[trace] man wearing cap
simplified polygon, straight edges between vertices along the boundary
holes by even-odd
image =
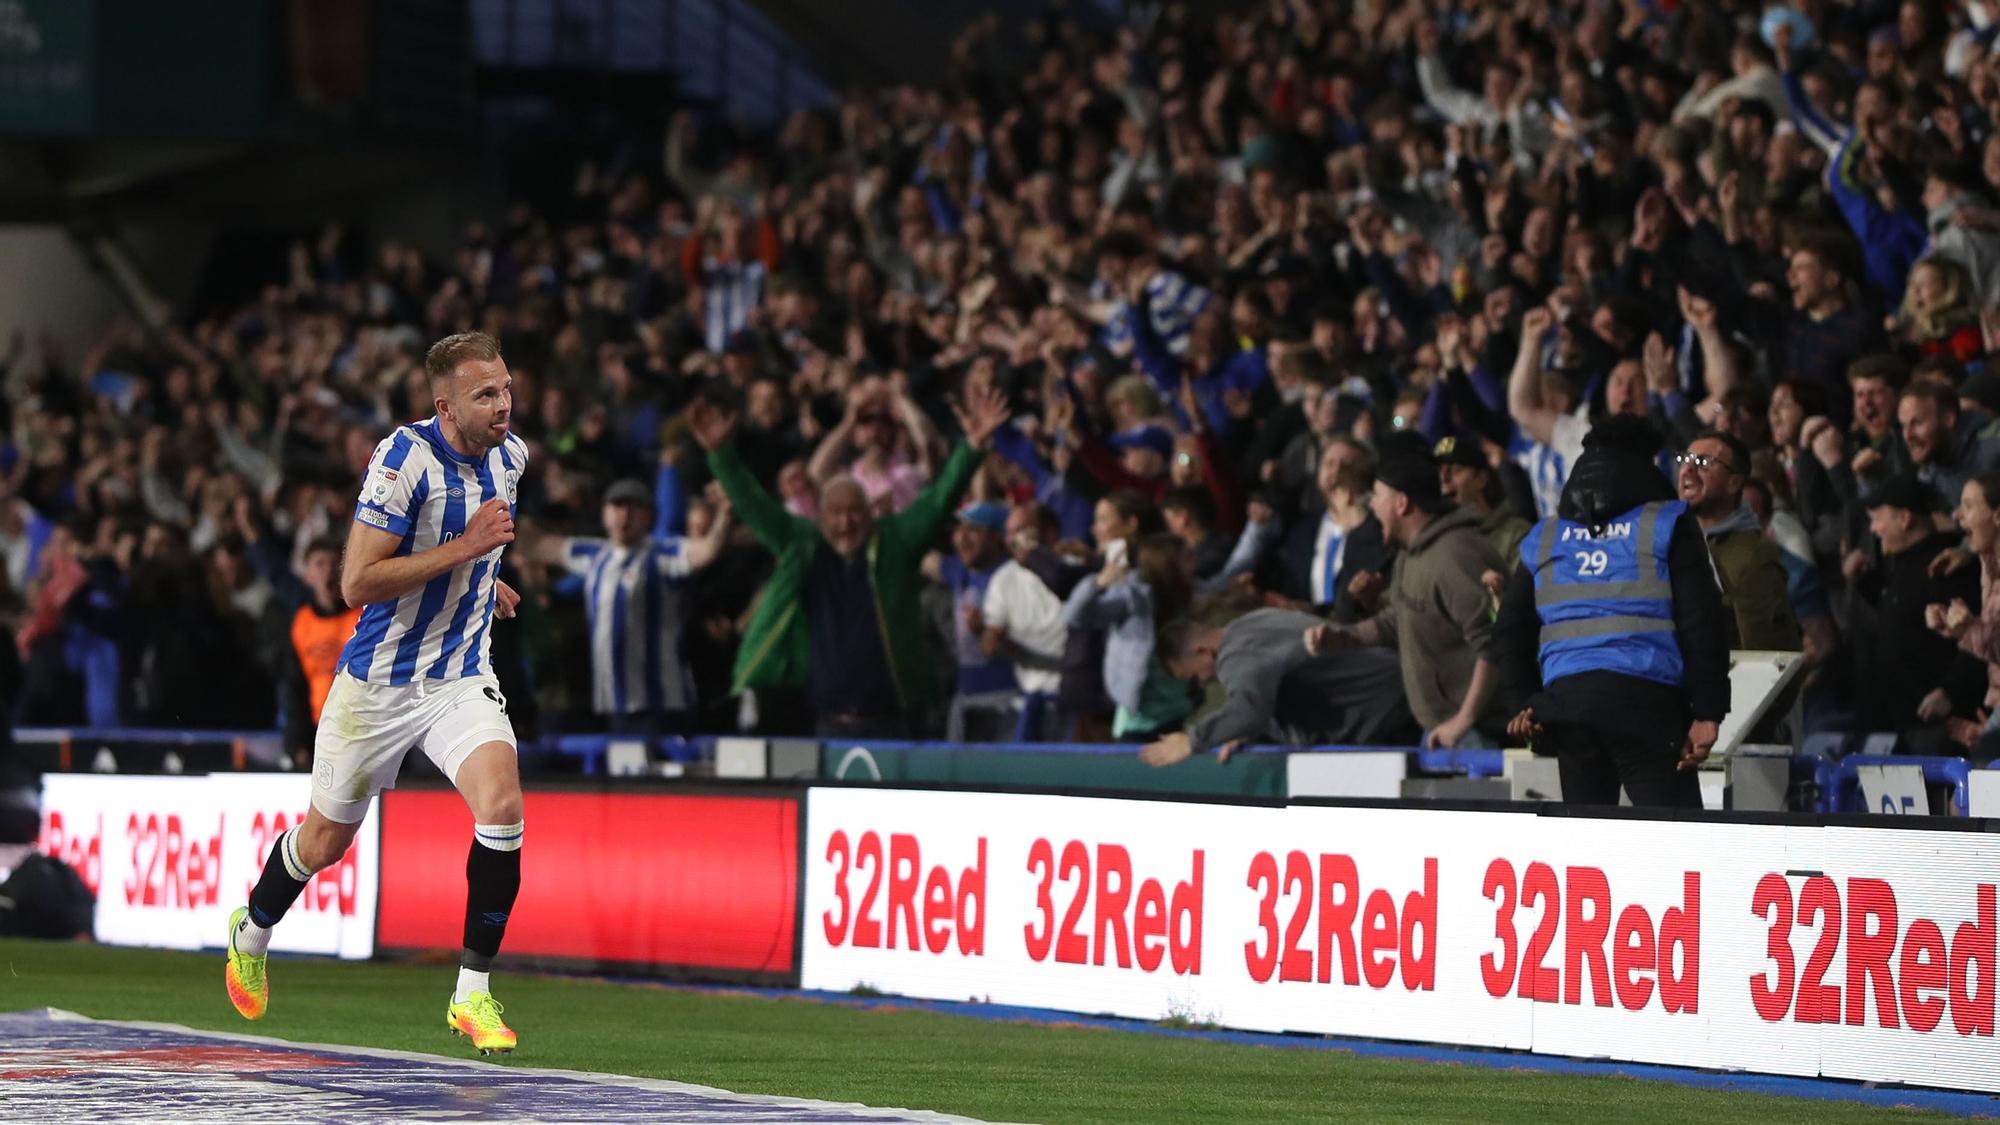
[[[914,734],[912,721],[933,699],[932,669],[926,656],[918,604],[922,558],[970,485],[996,430],[1009,418],[1005,397],[989,388],[968,393],[963,405],[955,408],[964,439],[937,476],[907,508],[876,518],[858,481],[838,476],[823,485],[816,521],[793,516],[749,475],[731,439],[735,418],[707,399],[698,397],[688,410],[690,432],[708,452],[709,466],[743,521],[776,557],[776,566],[753,612],[737,655],[733,690],[804,691],[818,735],[829,738],[894,738]]]
[[[613,733],[654,737],[684,731],[695,704],[693,679],[684,659],[683,634],[687,611],[684,582],[693,572],[708,566],[724,545],[730,528],[730,506],[721,504],[707,533],[693,540],[671,534],[668,513],[678,507],[678,475],[671,466],[662,466],[656,494],[636,479],[620,479],[607,490],[601,507],[605,538],[545,537],[530,541],[529,552],[546,565],[561,566],[581,579],[591,642],[592,708]]]
[[[1910,474],[1900,474],[1887,478],[1863,495],[1870,529],[1880,547],[1881,563],[1855,581],[1859,602],[1849,626],[1855,636],[1856,682],[1866,687],[1856,697],[1860,730],[1901,732],[1933,743],[1930,747],[1912,746],[1920,752],[1938,752],[1945,720],[1953,716],[1975,717],[1987,686],[1983,667],[1948,639],[1927,629],[1925,606],[1964,598],[1970,604],[1978,599],[1979,580],[1974,567],[1932,577],[1931,561],[1958,543],[1960,534],[1939,530],[1933,518],[1937,506],[1931,490]]]
[[[1304,303],[1300,298],[1310,284],[1312,277],[1311,265],[1304,257],[1286,251],[1266,260],[1259,270],[1265,298],[1270,306],[1272,319],[1284,328],[1304,332],[1310,327]]]
[[[1440,486],[1443,497],[1477,518],[1479,529],[1506,564],[1503,574],[1518,564],[1518,545],[1533,525],[1511,511],[1495,505],[1498,484],[1494,469],[1485,456],[1477,438],[1452,436],[1441,439],[1433,449],[1440,469]]]
[[[2000,371],[1983,370],[1966,378],[1958,387],[1961,415],[1984,413],[1989,420],[1988,425],[1992,425],[1991,419],[2000,419]]]
[[[977,502],[960,507],[952,534],[953,553],[935,557],[935,563],[924,568],[951,593],[954,643],[957,668],[956,691],[949,713],[946,737],[954,742],[967,740],[967,713],[1011,712],[1019,701],[1014,667],[1009,659],[985,651],[982,641],[985,630],[983,607],[988,587],[997,569],[1006,558],[1001,544],[1009,513],[1003,503]],[[998,728],[973,732],[980,740],[991,740],[1006,733]]]
[[[1386,453],[1378,469],[1370,508],[1389,541],[1400,547],[1380,613],[1356,626],[1323,625],[1307,632],[1307,649],[1315,653],[1346,643],[1391,645],[1398,650],[1404,687],[1411,711],[1424,728],[1427,747],[1497,746],[1504,720],[1497,708],[1497,674],[1483,656],[1492,628],[1492,606],[1481,576],[1504,566],[1483,533],[1474,514],[1453,507],[1441,497],[1439,469],[1425,445],[1409,441]]]
[[[1611,419],[1594,428],[1563,492],[1559,512],[1537,524],[1520,546],[1520,564],[1504,591],[1489,654],[1505,675],[1510,708],[1518,708],[1508,733],[1558,757],[1563,799],[1575,804],[1616,805],[1621,786],[1637,806],[1701,808],[1700,788],[1692,769],[1706,758],[1729,707],[1727,615],[1697,520],[1689,518],[1690,505],[1676,501],[1651,460],[1658,438],[1642,419]]]

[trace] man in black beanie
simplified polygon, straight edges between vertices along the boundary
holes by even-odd
[[[1608,418],[1594,427],[1562,493],[1557,515],[1540,522],[1520,544],[1520,563],[1504,593],[1488,656],[1501,669],[1503,695],[1519,708],[1508,732],[1558,756],[1564,801],[1579,804],[1617,804],[1621,785],[1635,806],[1701,808],[1695,768],[1708,756],[1730,704],[1728,625],[1721,594],[1700,528],[1652,461],[1660,440],[1645,418]]]
[[[1456,508],[1442,497],[1438,466],[1426,443],[1385,440],[1370,508],[1388,540],[1399,548],[1380,613],[1356,626],[1322,626],[1306,631],[1307,651],[1315,654],[1342,644],[1383,644],[1397,648],[1410,709],[1424,729],[1426,747],[1498,747],[1505,714],[1497,708],[1497,673],[1484,657],[1494,618],[1482,575],[1505,568],[1473,514]]]

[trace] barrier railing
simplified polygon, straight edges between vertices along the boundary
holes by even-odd
[[[1907,755],[1857,754],[1841,759],[1834,770],[1832,806],[1824,811],[1841,812],[1855,811],[1864,812],[1884,811],[1864,807],[1858,799],[1860,769],[1872,766],[1915,766],[1921,768],[1926,784],[1950,785],[1953,791],[1952,812],[1960,815],[1970,808],[1970,783],[1971,763],[1962,758]]]
[[[1509,752],[1492,749],[1429,749],[1371,746],[1252,746],[1224,765],[1205,755],[1166,771],[1145,766],[1132,743],[1022,742],[958,743],[939,740],[736,740],[756,763],[744,768],[742,752],[718,763],[718,747],[733,736],[701,735],[655,737],[571,731],[521,741],[524,770],[533,772],[552,759],[570,763],[559,771],[594,776],[633,774],[817,777],[839,781],[892,784],[904,782],[1281,797],[1327,792],[1300,785],[1297,758],[1310,765],[1311,778],[1325,778],[1328,755],[1403,756],[1407,766],[1389,781],[1451,778],[1487,783],[1510,775]],[[291,769],[277,732],[153,728],[26,727],[15,730],[18,756],[27,767],[47,772],[192,773]],[[1982,805],[1981,792],[2000,796],[2000,780],[1986,790],[1972,782],[1986,768],[1962,758],[1872,753],[1884,740],[1856,734],[1839,742],[1813,739],[1810,750],[1789,756],[1790,808],[1819,813],[1883,812],[1881,794],[1864,801],[1863,773],[1875,767],[1901,767],[1907,788],[1921,782],[1949,792],[1949,815],[1995,815]],[[768,747],[783,744],[796,749],[784,770],[770,769]],[[1920,800],[1900,812],[1930,812]],[[1397,797],[1395,790],[1346,794]],[[1490,787],[1475,795],[1497,795]]]

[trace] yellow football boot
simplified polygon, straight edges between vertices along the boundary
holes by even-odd
[[[237,949],[236,935],[248,914],[247,906],[237,908],[230,917],[225,972],[226,991],[233,1006],[246,1020],[259,1020],[267,1013],[268,999],[267,956],[244,954]]]
[[[504,1008],[488,991],[472,992],[465,1002],[448,1004],[447,1024],[454,1033],[467,1037],[481,1054],[510,1053],[515,1049],[517,1036],[500,1018]]]

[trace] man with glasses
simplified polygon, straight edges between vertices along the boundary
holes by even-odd
[[[1699,436],[1676,460],[1676,493],[1702,528],[1731,621],[1730,645],[1732,649],[1797,652],[1802,648],[1800,628],[1788,595],[1786,572],[1778,548],[1766,537],[1754,511],[1743,501],[1750,454],[1741,442],[1730,435],[1711,432]]]
[[[1562,494],[1558,513],[1539,522],[1520,544],[1519,563],[1504,593],[1486,659],[1501,670],[1503,698],[1515,714],[1507,732],[1557,756],[1564,801],[1577,804],[1616,805],[1622,787],[1635,806],[1701,808],[1695,768],[1709,755],[1729,706],[1727,618],[1691,504],[1676,501],[1652,461],[1658,440],[1644,418],[1610,418],[1593,428]],[[1702,473],[1718,467],[1720,456],[1703,441],[1688,463]]]

